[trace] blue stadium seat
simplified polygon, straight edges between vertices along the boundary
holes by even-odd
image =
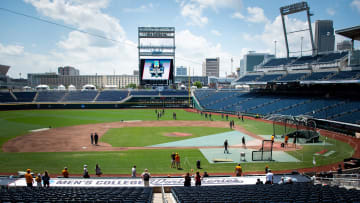
[[[36,102],[59,102],[64,96],[66,92],[64,91],[41,91],[37,93],[39,94],[38,95],[36,99]]]
[[[0,102],[4,103],[9,102],[16,102],[16,101],[12,95],[11,96],[10,92],[0,92]]]
[[[291,73],[293,74],[289,74],[282,78],[276,81],[298,81],[303,77],[307,75],[309,73]]]
[[[93,101],[98,92],[96,91],[88,90],[90,91],[72,91],[68,92],[68,94],[64,97],[63,101]]]
[[[346,80],[359,79],[360,77],[360,71],[339,71],[339,72],[330,78],[329,80]]]
[[[103,187],[94,187],[90,188],[82,187],[49,187],[51,188],[37,187],[30,188],[24,187],[12,187],[8,188],[0,188],[0,202],[118,202],[147,203],[151,203],[153,194],[152,188],[138,187],[109,187],[111,188]]]
[[[161,93],[157,90],[134,90],[130,92],[130,95],[147,96],[159,96],[160,94]]]
[[[303,79],[304,81],[319,80],[323,80],[331,76],[332,75],[336,74],[336,72],[313,72],[313,73],[304,79]]]
[[[269,75],[265,75],[256,81],[261,82],[270,82],[278,79],[284,75],[282,74],[273,74]]]
[[[296,59],[295,57],[292,57],[288,58],[273,58],[269,60],[262,65],[264,68],[275,67],[283,65],[287,65],[291,63],[292,61]]]
[[[127,91],[109,90],[105,90],[107,91],[102,91],[96,100],[97,101],[120,101],[126,98],[127,97],[129,92]]]
[[[174,197],[177,202],[343,202],[347,200],[351,201],[351,202],[360,200],[360,190],[348,190],[344,188],[308,184],[309,183],[296,183],[294,184],[285,184],[263,185],[250,185],[228,186],[218,186],[196,187],[173,187],[171,191]]]
[[[14,92],[15,97],[16,95],[17,101],[18,102],[32,102],[36,94],[36,92]]]
[[[236,82],[250,82],[255,81],[262,76],[260,75],[246,75],[236,80]]]

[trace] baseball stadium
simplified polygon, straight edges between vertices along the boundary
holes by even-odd
[[[209,88],[195,88],[196,82],[189,75],[179,84],[175,72],[175,27],[138,27],[138,46],[138,88],[106,88],[83,81],[78,83],[73,80],[66,84],[64,77],[52,76],[50,80],[35,75],[22,90],[6,86],[9,79],[6,75],[10,66],[0,65],[0,84],[3,88],[0,92],[0,202],[360,202],[360,179],[359,175],[360,159],[360,102],[358,94],[360,90],[360,51],[351,46],[351,50],[318,52],[315,45],[310,55],[291,56],[287,45],[287,58],[272,57],[264,59],[254,70],[233,79],[225,88],[220,79],[209,83]],[[282,16],[305,11],[308,18],[309,32],[312,37],[309,7],[306,1],[279,8]],[[151,38],[164,38],[173,40],[171,47],[160,47],[166,51],[153,51],[156,45],[144,45],[139,41]],[[352,44],[360,39],[360,27],[356,26],[334,31],[335,33],[351,40]],[[45,181],[48,173],[50,177],[50,187],[34,187],[39,176]],[[283,20],[285,41],[288,46],[286,24]],[[32,182],[33,187],[29,187],[28,177],[30,173]],[[188,179],[191,187],[184,187]],[[195,187],[201,181],[201,187]]]

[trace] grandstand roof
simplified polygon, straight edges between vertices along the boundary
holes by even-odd
[[[359,40],[360,42],[360,26],[356,26],[352,27],[339,30],[336,30],[335,33],[352,39],[355,40]]]
[[[11,66],[1,65],[0,66],[0,75],[1,75],[5,76],[7,73],[10,67]]]

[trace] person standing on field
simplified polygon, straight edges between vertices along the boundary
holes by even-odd
[[[94,142],[94,137],[92,132],[90,137],[91,139],[91,143],[93,146]]]
[[[95,144],[96,146],[98,143],[98,138],[99,138],[97,133],[95,132],[94,138]]]

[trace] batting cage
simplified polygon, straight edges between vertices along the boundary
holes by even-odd
[[[273,135],[277,138],[284,138],[286,135],[293,140],[295,139],[294,143],[315,143],[319,142],[320,134],[316,130],[316,122],[313,120],[305,116],[299,116],[279,115],[270,115],[267,119],[273,121]]]
[[[272,160],[273,145],[273,141],[271,140],[263,140],[262,142],[262,146],[259,151],[252,151],[252,161],[272,161],[273,159]]]

